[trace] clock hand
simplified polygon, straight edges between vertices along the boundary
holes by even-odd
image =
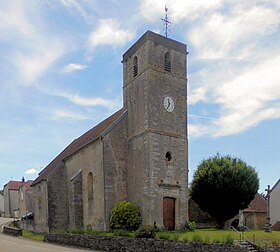
[[[169,108],[170,104],[170,100],[168,98],[168,104],[167,108]]]

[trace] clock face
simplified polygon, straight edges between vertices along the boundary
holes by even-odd
[[[173,111],[175,106],[174,103],[174,102],[172,98],[167,96],[167,97],[164,98],[164,107],[168,112],[172,112]]]

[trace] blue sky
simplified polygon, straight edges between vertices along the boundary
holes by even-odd
[[[214,155],[218,152],[242,158],[246,162],[257,169],[260,179],[260,192],[263,192],[267,184],[273,185],[280,177],[280,40],[280,0],[210,0],[172,0],[168,1],[152,0],[131,1],[125,0],[100,1],[96,0],[76,0],[8,1],[0,0],[0,188],[11,179],[18,180],[23,176],[27,179],[34,179],[40,171],[64,148],[73,140],[117,110],[122,107],[122,54],[148,29],[164,35],[163,25],[160,18],[164,17],[164,8],[167,4],[169,17],[172,22],[170,37],[188,45],[188,72],[189,158],[190,181],[194,171],[201,160]]]

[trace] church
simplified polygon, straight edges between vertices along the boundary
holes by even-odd
[[[34,192],[34,231],[42,233],[57,230],[65,230],[84,229],[90,226],[95,230],[109,230],[109,221],[112,208],[120,201],[124,200],[135,203],[140,208],[143,225],[153,225],[170,230],[180,229],[188,219],[188,149],[187,126],[186,45],[153,32],[148,31],[123,54],[123,108],[118,111],[75,140],[70,144],[41,171],[32,185]]]

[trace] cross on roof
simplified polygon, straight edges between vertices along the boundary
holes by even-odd
[[[161,18],[162,22],[163,20],[165,32],[165,36],[168,37],[168,33],[170,33],[170,30],[169,29],[172,24],[168,18],[167,11],[168,13],[168,9],[166,5],[165,8],[165,18]]]

